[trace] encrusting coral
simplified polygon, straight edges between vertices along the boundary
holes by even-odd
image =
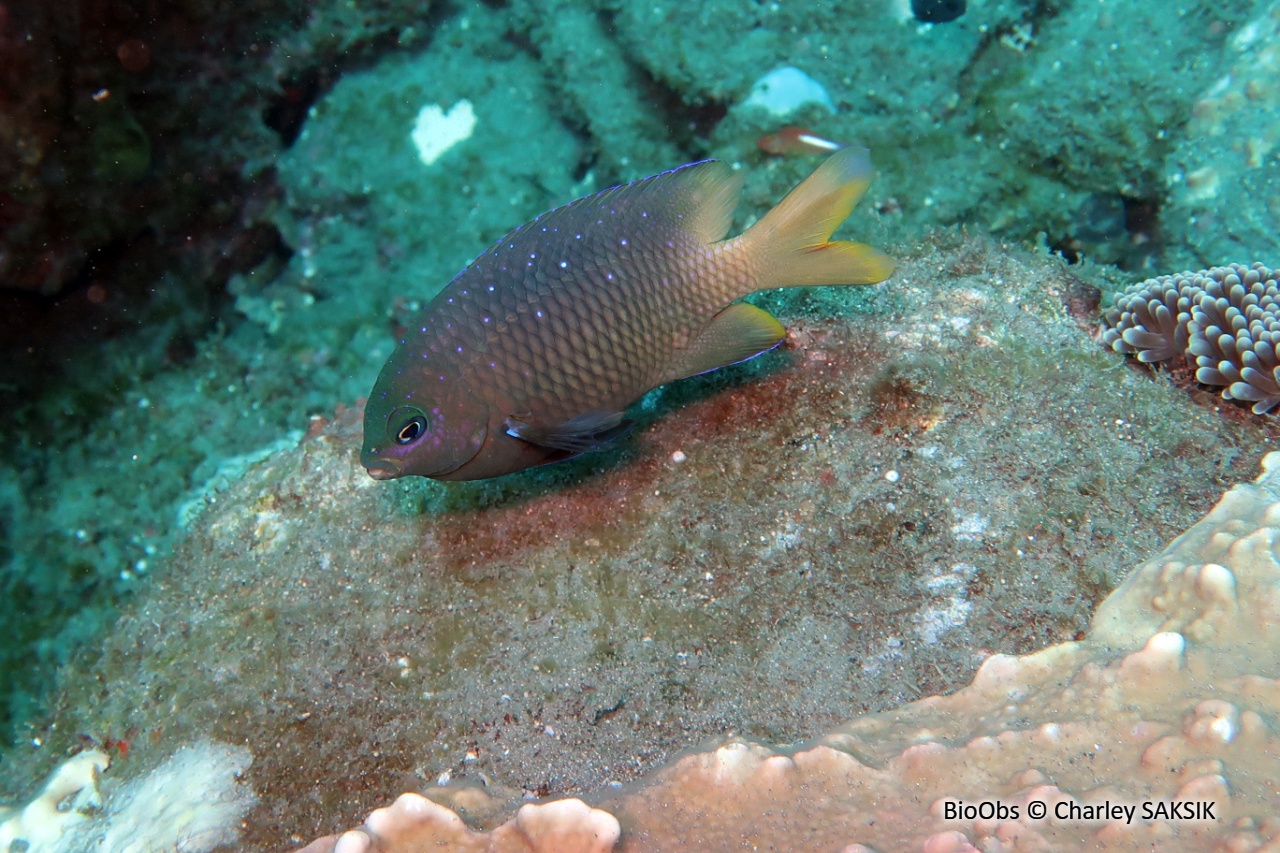
[[[184,746],[148,772],[125,781],[102,785],[100,777],[112,763],[108,755],[96,750],[79,752],[57,768],[39,794],[23,808],[7,814],[0,808],[0,850],[33,853],[130,853],[137,851],[173,851],[177,853],[202,853],[238,842],[242,818],[257,799],[242,777],[253,759],[248,748],[203,739]]]
[[[1280,642],[1273,628],[1280,618],[1280,453],[1270,453],[1258,482],[1235,487],[1199,522],[1155,558],[1144,563],[1101,605],[1085,638],[1022,657],[992,655],[968,688],[853,721],[815,743],[782,751],[739,742],[687,756],[638,789],[604,798],[593,808],[576,799],[522,807],[515,818],[487,833],[470,830],[454,812],[417,794],[406,794],[354,831],[317,840],[305,853],[447,849],[498,851],[637,851],[769,849],[828,851],[1122,850],[1229,851],[1275,850],[1280,843],[1280,736]]]
[[[1197,382],[1222,387],[1223,398],[1253,402],[1253,412],[1261,415],[1280,405],[1280,372],[1275,348],[1280,341],[1280,293],[1275,272],[1258,262],[1249,267],[1239,264],[1149,279],[1127,289],[1104,315],[1109,328],[1103,332],[1103,342],[1118,352],[1133,354],[1142,363],[1170,362],[1173,370],[1184,365],[1194,368]]]
[[[20,809],[0,809],[0,850],[30,849],[41,850],[56,844],[63,834],[86,821],[85,811],[102,805],[97,789],[98,776],[110,765],[110,757],[96,749],[79,753],[58,767],[38,795]]]
[[[590,807],[577,798],[521,806],[514,819],[488,833],[475,832],[469,829],[455,812],[418,794],[404,794],[389,807],[374,811],[363,827],[338,837],[329,836],[312,843],[301,853],[360,853],[371,850],[413,850],[441,848],[464,853],[494,850],[527,851],[531,853],[609,853],[616,848],[620,832],[618,820],[607,812]]]

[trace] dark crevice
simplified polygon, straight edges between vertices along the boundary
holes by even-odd
[[[1059,255],[1071,265],[1087,258],[1113,264],[1122,269],[1143,269],[1162,247],[1159,222],[1159,199],[1096,195],[1089,198],[1074,214],[1070,230],[1050,242],[1050,251]]]
[[[617,39],[616,12],[606,9],[596,11],[596,17],[602,31],[608,35],[615,53],[625,63],[630,86],[639,93],[637,101],[648,106],[652,114],[665,130],[665,138],[673,142],[690,160],[705,157],[708,150],[707,140],[728,111],[727,103],[710,100],[688,103],[676,88],[655,76],[628,50],[624,41]],[[600,141],[592,131],[586,116],[576,107],[573,97],[560,97],[556,117],[578,142],[582,153],[573,171],[574,181],[580,181],[600,162]],[[506,41],[542,64],[548,64],[540,44],[532,37],[529,29],[522,30],[510,29],[503,35]],[[601,175],[607,184],[620,176]]]
[[[313,105],[328,92],[344,74],[370,67],[387,55],[402,49],[399,32],[384,31],[367,40],[354,45],[343,55],[322,65],[311,65],[294,70],[278,81],[278,88],[263,111],[262,122],[279,136],[283,147],[288,148],[295,142]],[[415,50],[428,50],[432,37],[442,23],[459,12],[452,4],[433,4],[421,22],[421,31],[426,34],[425,40],[414,45]]]
[[[1145,198],[1141,199],[1123,198],[1125,230],[1136,241],[1148,242],[1155,241],[1160,231],[1159,219],[1161,203],[1159,198]]]
[[[633,82],[641,92],[640,102],[650,105],[667,130],[667,135],[691,160],[706,157],[708,149],[707,140],[728,111],[728,104],[712,100],[688,102],[679,90],[657,77],[627,49],[623,42],[616,39],[616,13],[611,10],[600,10],[597,14],[602,29],[609,34],[618,54],[626,64]]]
[[[711,136],[720,122],[727,115],[729,107],[725,102],[711,100],[692,104],[683,104],[681,111],[686,122],[686,126],[691,138],[697,140],[698,150],[694,152],[696,156],[704,156],[706,151],[705,140]],[[686,150],[690,150],[690,146],[685,146]]]
[[[54,377],[83,370],[78,364],[88,346],[130,335],[141,335],[134,370],[141,375],[181,363],[195,354],[197,342],[216,320],[225,282],[233,275],[247,272],[274,258],[285,262],[292,253],[274,226],[260,222],[245,227],[229,223],[197,236],[188,249],[200,256],[192,270],[183,270],[185,258],[165,245],[151,230],[111,242],[92,251],[78,273],[57,296],[43,296],[17,291],[0,291],[0,405],[11,406],[36,383],[48,383]],[[187,282],[184,291],[167,292],[164,288],[164,272],[173,271]]]
[[[264,112],[263,123],[279,136],[284,147],[290,147],[296,140],[311,108],[315,102],[321,89],[321,76],[316,69],[307,69],[280,81],[280,90],[271,100]]]
[[[503,40],[510,44],[536,61],[542,62],[543,58],[541,51],[529,32],[508,28],[504,33]]]
[[[1067,263],[1072,265],[1077,264],[1083,259],[1080,251],[1080,247],[1077,241],[1069,237],[1062,237],[1049,244],[1049,251],[1063,258]]]
[[[598,154],[584,145],[582,155],[576,163],[572,172],[572,180],[576,183],[581,182],[594,167],[598,161]]]
[[[1009,43],[1016,43],[1023,38],[1023,34],[1030,33],[1032,41],[1027,45],[1026,50],[1034,50],[1034,35],[1042,30],[1047,23],[1064,12],[1067,4],[1062,0],[1039,0],[1028,4],[1023,13],[1015,18],[1010,18],[984,31],[968,61],[957,77],[957,91],[964,101],[981,101],[984,91],[994,82],[1023,72],[1020,68],[1011,67],[1010,58],[999,51],[1012,52]]]

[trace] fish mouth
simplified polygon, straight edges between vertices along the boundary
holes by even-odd
[[[402,476],[402,469],[399,461],[388,459],[376,459],[361,463],[372,478],[379,481],[396,479]]]

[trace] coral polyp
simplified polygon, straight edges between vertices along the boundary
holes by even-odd
[[[1275,271],[1258,262],[1249,267],[1239,264],[1157,277],[1132,286],[1116,299],[1116,304],[1104,314],[1108,327],[1102,334],[1103,343],[1118,352],[1130,354],[1143,363],[1163,364],[1174,370],[1184,367],[1194,369],[1197,382],[1221,388],[1223,398],[1251,403],[1254,414],[1264,414],[1280,406],[1280,365],[1275,350],[1280,338],[1280,290]]]

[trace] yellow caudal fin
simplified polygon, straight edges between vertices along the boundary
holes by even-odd
[[[757,287],[761,289],[790,286],[873,284],[885,280],[894,270],[894,262],[879,250],[861,243],[842,241],[828,242],[831,235],[846,219],[865,192],[873,175],[868,150],[850,146],[831,156],[740,238],[760,270]]]

